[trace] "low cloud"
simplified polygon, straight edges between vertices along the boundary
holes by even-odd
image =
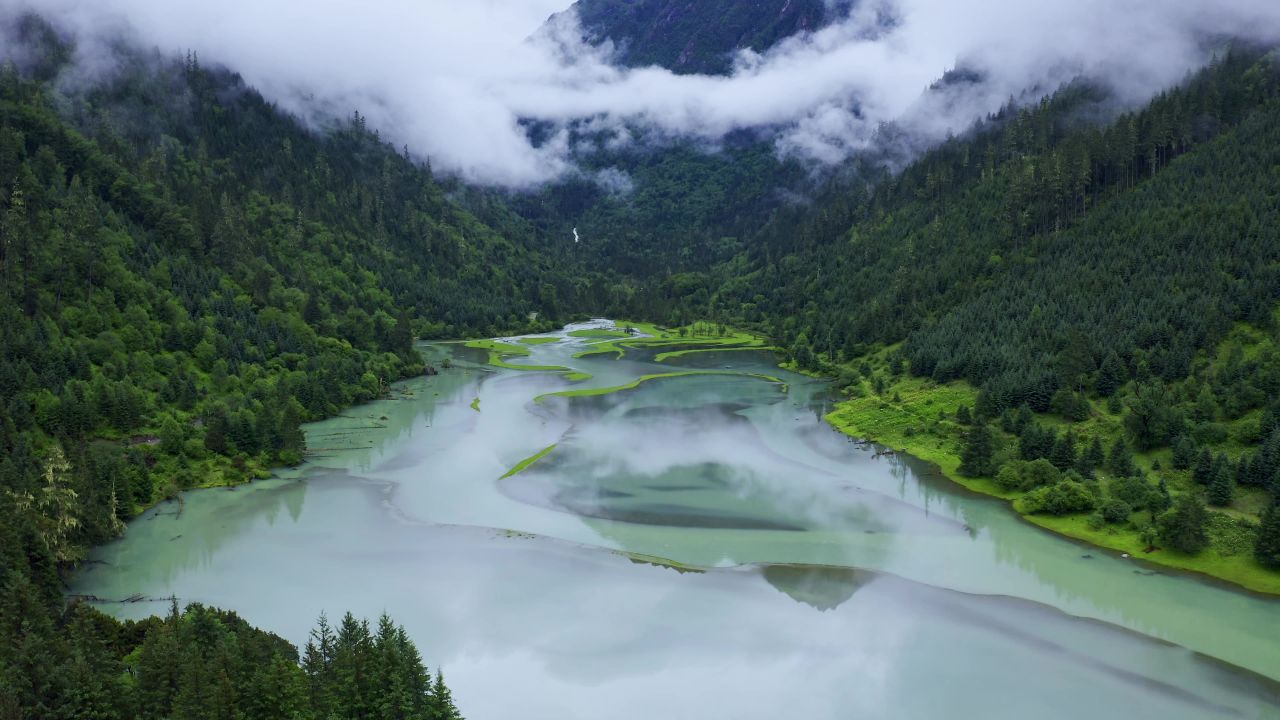
[[[1023,0],[865,0],[842,22],[783,43],[766,53],[740,52],[730,77],[677,75],[660,68],[625,69],[612,66],[610,49],[585,46],[572,13],[547,26],[545,21],[569,0],[371,0],[358,6],[335,0],[316,0],[301,6],[276,0],[227,0],[199,5],[161,0],[0,0],[0,12],[34,10],[78,36],[80,67],[95,70],[106,63],[101,48],[125,36],[176,54],[192,48],[205,60],[226,64],[284,108],[313,121],[358,110],[382,134],[442,168],[479,183],[525,188],[573,172],[573,153],[580,150],[568,129],[586,123],[616,144],[626,142],[629,127],[713,142],[732,130],[765,127],[775,130],[779,153],[832,164],[871,145],[887,122],[923,146],[963,129],[1013,98],[1032,99],[1080,75],[1107,82],[1121,100],[1136,104],[1205,63],[1226,36],[1273,42],[1280,38],[1280,4],[1270,0],[1171,0],[1027,2]],[[939,90],[927,91],[947,70],[962,67],[974,80]],[[535,146],[527,131],[529,119],[550,128]]]

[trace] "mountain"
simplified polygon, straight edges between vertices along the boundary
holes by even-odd
[[[690,312],[760,328],[788,349],[796,366],[837,378],[848,400],[829,417],[835,425],[929,459],[972,488],[1005,496],[1035,522],[1099,545],[1135,552],[1171,549],[1156,561],[1204,572],[1258,589],[1274,587],[1277,502],[1280,493],[1280,256],[1280,176],[1280,70],[1275,53],[1241,46],[1227,51],[1202,72],[1138,110],[1101,124],[1086,120],[1106,91],[1083,82],[1069,86],[1036,106],[1009,110],[870,186],[833,184],[811,206],[781,209],[738,257],[687,288],[709,288],[689,295]],[[1225,511],[1203,512],[1205,501]],[[1195,518],[1191,531],[1180,518]]]
[[[578,0],[569,11],[577,14],[587,40],[593,44],[612,42],[618,63],[628,67],[661,66],[680,74],[726,74],[732,69],[734,53],[745,49],[764,52],[791,36],[820,29],[848,15],[849,5],[822,0],[726,0],[719,2],[694,2],[690,0]]]
[[[577,159],[588,174],[555,182],[531,192],[517,193],[507,198],[511,209],[531,222],[542,236],[567,238],[576,227],[584,241],[577,249],[579,258],[586,266],[617,274],[642,285],[667,275],[702,270],[729,260],[745,250],[748,238],[767,220],[774,209],[812,188],[810,173],[798,160],[778,158],[771,139],[751,133],[740,133],[713,150],[688,141],[648,147],[641,143],[634,147],[584,154]],[[613,172],[625,177],[626,189],[618,190],[606,187],[598,180],[598,172]]]
[[[321,133],[280,112],[230,71],[119,46],[111,75],[83,91],[64,93],[56,81],[75,52],[56,32],[37,18],[24,17],[13,30],[30,51],[0,69],[0,451],[0,621],[9,640],[0,649],[0,715],[7,717],[167,717],[201,701],[204,677],[223,677],[241,694],[219,692],[218,715],[267,717],[256,704],[269,693],[295,716],[329,715],[294,696],[307,687],[295,648],[224,613],[191,607],[163,621],[123,624],[64,600],[60,572],[83,559],[87,546],[112,539],[141,511],[190,487],[245,483],[274,465],[299,463],[306,445],[299,424],[379,396],[397,379],[428,371],[413,345],[415,336],[450,337],[550,328],[584,275],[534,238],[527,223],[498,207],[481,208],[491,226],[449,198],[456,190],[384,142],[357,115]],[[418,689],[428,688],[424,668],[405,667]],[[126,666],[148,679],[125,683]]]
[[[383,394],[391,381],[428,370],[413,349],[414,337],[455,337],[538,330],[587,312],[678,323],[702,318],[767,334],[795,368],[833,378],[842,395],[830,418],[838,427],[913,451],[972,488],[1006,497],[1038,524],[1129,553],[1164,548],[1153,559],[1252,586],[1271,582],[1280,559],[1280,216],[1280,67],[1268,48],[1232,47],[1188,81],[1119,117],[1095,111],[1113,102],[1105,88],[1077,81],[1038,103],[1004,110],[893,173],[868,156],[821,178],[775,156],[767,133],[734,135],[714,150],[677,142],[581,157],[587,175],[620,167],[634,183],[629,193],[574,179],[525,195],[505,195],[442,178],[383,141],[358,114],[319,131],[278,110],[229,70],[119,46],[111,75],[72,93],[57,81],[75,52],[54,29],[28,16],[11,32],[31,48],[0,70],[0,622],[13,641],[0,647],[0,717],[162,717],[207,689],[202,678],[223,677],[294,702],[305,669],[295,649],[225,613],[196,607],[141,623],[119,623],[64,601],[59,574],[144,509],[191,486],[238,483],[302,456],[301,423]],[[817,2],[673,3],[584,0],[577,8],[593,38],[615,40],[628,64],[660,63],[682,72],[726,71],[733,49],[763,49],[831,19]],[[163,683],[125,681],[127,667],[184,667]],[[973,77],[959,71],[943,81],[959,93]],[[247,706],[221,707],[227,715],[268,716]],[[584,235],[580,246],[564,242],[574,226]]]

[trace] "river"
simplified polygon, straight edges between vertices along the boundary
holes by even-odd
[[[311,455],[303,466],[246,486],[194,491],[145,513],[118,542],[98,548],[72,582],[71,592],[105,598],[98,607],[123,618],[164,612],[169,595],[235,610],[251,622],[301,644],[320,613],[390,614],[407,627],[431,667],[441,666],[463,713],[472,720],[508,718],[1152,718],[1280,717],[1280,603],[1080,545],[1026,524],[1001,502],[964,491],[921,463],[849,440],[821,421],[832,401],[827,383],[779,370],[768,352],[705,352],[656,363],[653,350],[573,358],[597,338],[570,337],[569,330],[608,325],[601,320],[555,333],[513,364],[569,366],[594,377],[574,384],[561,374],[488,367],[483,352],[452,344],[423,344],[423,352],[437,364],[451,357],[452,369],[396,385],[394,396],[306,428]],[[646,375],[686,369],[726,371],[649,380],[629,390],[589,397],[538,397],[569,389],[619,386]]]

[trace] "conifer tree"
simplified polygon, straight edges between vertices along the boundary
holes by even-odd
[[[1207,492],[1207,499],[1210,504],[1220,507],[1225,507],[1230,505],[1234,496],[1235,484],[1234,472],[1227,461],[1223,459],[1222,461],[1215,463],[1212,479],[1209,484]]]
[[[311,630],[309,639],[305,647],[302,660],[302,668],[307,681],[307,691],[310,705],[318,717],[325,718],[332,712],[335,681],[333,665],[335,638],[326,616],[322,611],[318,619],[316,627]]]
[[[431,705],[432,709],[431,720],[461,720],[462,717],[453,700],[451,692],[445,683],[441,669],[437,669],[436,678],[432,686],[433,692]]]
[[[1105,397],[1111,396],[1128,380],[1128,375],[1124,365],[1114,351],[1110,351],[1105,357],[1099,370],[1097,379],[1095,383],[1095,388],[1100,396]]]
[[[995,448],[992,434],[988,426],[984,422],[973,426],[966,435],[964,448],[961,457],[962,461],[959,470],[962,474],[972,477],[988,476],[994,472],[993,460]]]
[[[1094,436],[1085,450],[1080,455],[1075,469],[1085,478],[1093,478],[1097,469],[1104,465],[1106,458],[1102,443],[1098,437]]]
[[[1059,470],[1065,471],[1073,468],[1077,463],[1077,450],[1074,432],[1069,429],[1059,435],[1055,441],[1049,459]]]
[[[1106,460],[1106,470],[1115,477],[1127,477],[1132,475],[1137,471],[1133,463],[1132,454],[1123,438],[1117,438],[1108,452]]]
[[[1159,532],[1161,541],[1170,548],[1180,552],[1193,555],[1202,551],[1208,546],[1209,540],[1207,532],[1208,512],[1205,507],[1203,500],[1198,493],[1188,492],[1178,497],[1172,510],[1161,516],[1159,522]]]
[[[1194,440],[1186,435],[1180,435],[1174,442],[1172,446],[1173,451],[1172,462],[1174,469],[1183,470],[1191,468],[1196,460],[1196,448]]]
[[[1254,551],[1254,555],[1258,562],[1267,568],[1280,569],[1280,501],[1273,501],[1268,509],[1262,516]]]

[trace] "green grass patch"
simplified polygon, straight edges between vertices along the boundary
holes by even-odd
[[[644,375],[629,383],[617,386],[598,388],[588,388],[573,390],[568,390],[542,394],[534,398],[534,403],[542,403],[546,398],[555,397],[564,397],[568,398],[598,396],[633,389],[644,383],[660,379],[678,377],[702,375],[735,376],[761,379],[781,385],[784,393],[788,385],[780,378],[764,374],[729,371],[703,370],[690,370],[675,372]]]
[[[894,448],[906,450],[916,457],[936,464],[950,477],[958,477],[961,426],[954,422],[955,412],[962,406],[972,407],[977,394],[973,388],[962,382],[939,385],[923,378],[904,378],[890,386],[881,395],[868,391],[864,395],[840,403],[826,418],[829,423],[846,434],[875,441]]]
[[[499,353],[506,356],[527,356],[531,354],[530,350],[519,345],[492,339],[478,339],[466,341],[465,346],[469,348],[483,349]]]
[[[526,357],[532,354],[527,347],[502,341],[489,339],[466,341],[465,347],[488,350],[487,364],[500,368],[527,371],[562,372],[568,380],[575,382],[589,380],[592,376],[588,373],[557,365],[522,365],[510,363],[506,359],[512,357]],[[540,342],[533,344],[542,344],[546,341],[555,342],[558,338],[522,338],[521,342],[528,340],[536,340]]]
[[[569,337],[584,338],[625,338],[630,337],[630,334],[622,330],[618,330],[602,328],[585,329],[575,330],[568,333]]]
[[[577,358],[600,354],[615,354],[619,360],[623,357],[626,350],[647,347],[664,347],[679,346],[684,351],[736,348],[766,348],[766,340],[756,335],[729,327],[703,322],[697,322],[678,328],[663,328],[650,323],[639,323],[619,321],[617,326],[634,328],[643,335],[637,336],[627,334],[623,337],[595,344],[573,356]],[[676,356],[672,354],[662,354],[668,357]]]
[[[524,337],[517,340],[524,345],[541,345],[559,342],[560,339],[556,337]]]
[[[659,353],[655,358],[655,362],[663,362],[670,359],[698,353],[723,352],[746,350],[763,351],[778,351],[777,347],[762,344],[758,345],[700,348],[693,348],[681,350],[670,351]]]
[[[531,351],[527,348],[519,345],[496,340],[486,339],[468,341],[465,347],[489,350],[487,364],[506,369],[531,371],[568,372],[572,369],[563,366],[547,365],[519,365],[506,362],[507,357],[525,357],[531,355]]]
[[[519,474],[550,453],[558,446],[554,443],[535,454],[519,462],[499,479],[505,479],[513,476]]]
[[[605,343],[600,343],[586,350],[575,353],[572,357],[576,359],[594,355],[607,354],[615,354],[617,359],[621,359],[626,351],[622,348],[617,346],[610,341]]]
[[[470,408],[478,412],[480,411],[480,399],[477,395],[470,404]]]

